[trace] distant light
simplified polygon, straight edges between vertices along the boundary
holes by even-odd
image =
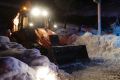
[[[24,5],[22,9],[25,11],[27,11],[27,7],[25,6]]]
[[[35,25],[33,23],[29,23],[29,26],[32,27]]]
[[[58,27],[55,23],[53,27],[55,28],[59,28]]]
[[[31,10],[31,14],[34,16],[39,16],[41,13],[40,9],[36,7]]]
[[[47,15],[48,17],[48,11],[44,10],[42,11],[42,15],[46,17]]]
[[[101,2],[101,0],[93,0],[93,2],[97,3]]]

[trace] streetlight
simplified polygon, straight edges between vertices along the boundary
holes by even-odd
[[[96,4],[97,2],[98,8],[97,12],[98,11],[97,15],[98,13],[98,35],[101,35],[101,0],[93,0]]]

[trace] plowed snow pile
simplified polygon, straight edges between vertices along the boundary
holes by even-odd
[[[69,74],[68,74],[63,71],[59,70],[57,66],[50,62],[48,58],[40,54],[39,50],[35,49],[27,49],[23,47],[23,46],[19,44],[14,42],[10,42],[9,38],[8,38],[4,36],[0,36],[0,80],[63,80],[68,78],[69,76],[70,78]]]
[[[85,33],[84,35],[77,38],[76,42],[73,43],[76,45],[85,44],[87,48],[90,59],[91,57],[91,61],[90,63],[79,65],[81,66],[78,66],[83,68],[80,70],[76,71],[71,74],[73,77],[73,79],[71,80],[120,80],[120,38],[119,36],[111,35],[107,35],[99,36],[93,35],[90,33]]]
[[[120,54],[119,55],[120,51],[120,36],[111,35],[107,35],[99,36],[93,35],[90,33],[85,33],[84,35],[77,38],[76,42],[73,43],[76,45],[85,44],[87,48],[88,53],[91,58],[96,57],[94,58],[98,57],[106,59],[114,59],[119,58]]]

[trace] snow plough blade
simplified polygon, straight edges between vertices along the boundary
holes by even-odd
[[[72,45],[66,45],[64,46],[52,46],[52,47],[48,49],[48,55],[47,55],[52,62],[54,62],[54,63],[59,65],[72,63],[73,62],[80,61],[84,62],[82,61],[89,61],[90,60],[88,56],[87,50],[85,45],[80,45],[76,46]]]

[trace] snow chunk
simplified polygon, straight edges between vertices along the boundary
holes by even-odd
[[[0,36],[0,43],[9,42],[10,42],[10,39],[9,38],[4,36]]]
[[[120,36],[117,36],[117,37],[113,43],[113,46],[116,48],[120,48]]]
[[[29,66],[24,63],[20,61],[19,60],[12,57],[2,57],[4,58],[0,58],[0,63],[1,61],[0,66],[0,80],[7,80],[5,79],[10,80],[25,80],[30,79],[28,80],[32,80],[36,77],[32,77],[34,76],[32,75],[31,74],[29,71],[33,72],[33,73],[35,72],[31,69],[33,68],[27,67]]]
[[[5,43],[0,43],[0,48],[1,52],[2,50],[15,49],[27,49],[22,46],[22,45],[15,42],[3,42]]]
[[[93,33],[87,32],[82,36],[85,37],[92,37],[93,35],[91,34]]]

